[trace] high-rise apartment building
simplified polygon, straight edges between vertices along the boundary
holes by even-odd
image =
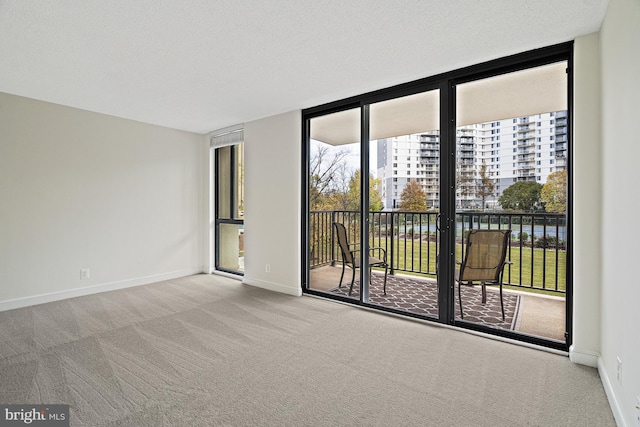
[[[566,168],[567,142],[567,111],[560,111],[482,123],[458,128],[456,134],[456,205],[458,209],[482,209],[482,199],[478,193],[482,171],[495,184],[494,193],[485,199],[485,208],[498,208],[498,200],[503,191],[517,181],[535,181],[544,185],[549,174]],[[439,152],[440,148],[439,133],[435,131],[377,140],[377,174],[382,183],[381,192],[385,210],[396,209],[400,206],[400,198],[405,185],[411,179],[418,180],[425,192],[428,209],[437,209],[439,197]]]

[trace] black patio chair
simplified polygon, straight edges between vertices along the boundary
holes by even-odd
[[[471,230],[467,238],[466,249],[464,260],[456,270],[455,279],[458,284],[458,296],[461,314],[461,318],[464,318],[461,294],[461,285],[473,286],[479,284],[482,288],[482,305],[486,304],[486,285],[498,285],[500,289],[500,299],[503,322],[505,318],[502,287],[504,266],[512,263],[506,260],[506,254],[511,232],[511,230]]]
[[[359,245],[357,244],[350,244],[348,238],[345,226],[341,223],[335,222],[333,224],[335,228],[339,246],[342,254],[342,273],[340,279],[339,287],[341,287],[346,265],[352,269],[352,276],[349,293],[349,297],[353,289],[356,269],[360,267],[360,256],[355,254],[361,249],[350,249]],[[383,289],[384,294],[386,295],[386,287],[388,268],[386,249],[379,247],[370,248],[369,263],[369,276],[371,285],[371,267],[380,267],[385,269]],[[377,251],[378,257],[371,256]]]

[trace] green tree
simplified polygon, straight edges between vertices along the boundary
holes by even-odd
[[[360,210],[360,188],[361,174],[360,170],[356,170],[348,181],[348,189],[345,193],[343,198],[344,202],[343,205],[345,210]],[[382,210],[383,206],[382,200],[379,188],[381,180],[374,178],[372,174],[369,174],[369,203],[370,211],[378,211]]]
[[[542,185],[533,181],[520,181],[505,189],[499,199],[499,202],[503,209],[508,209],[527,212],[532,211],[540,206],[541,201],[540,196]]]
[[[567,186],[567,174],[565,169],[551,174],[548,176],[547,181],[542,188],[541,193],[541,199],[545,204],[545,210],[548,212],[566,212]]]
[[[495,185],[487,172],[487,166],[484,162],[481,166],[479,174],[479,179],[477,185],[477,195],[481,198],[482,202],[482,210],[485,211],[485,205],[486,199],[494,194],[495,189]]]
[[[410,212],[423,212],[427,210],[426,201],[426,195],[421,186],[416,180],[410,180],[405,186],[401,194],[400,201],[399,210]]]

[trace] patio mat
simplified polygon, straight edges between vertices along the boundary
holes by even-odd
[[[374,274],[370,288],[370,303],[376,304],[431,317],[438,317],[437,298],[437,287],[435,281],[415,280],[407,276],[389,275],[387,281],[387,295],[383,295],[383,276]],[[504,329],[517,330],[520,302],[520,295],[504,292],[503,296],[505,313],[505,321],[502,320],[498,287],[491,287],[487,287],[487,302],[483,306],[481,302],[481,286],[472,287],[463,286],[461,291],[464,311],[464,320]],[[349,281],[344,282],[341,288],[335,287],[327,291],[331,293],[348,296],[349,288]],[[356,280],[351,297],[355,299],[359,299],[359,284]],[[455,304],[456,314],[456,320],[461,320],[456,286]],[[495,292],[491,289],[495,288]]]

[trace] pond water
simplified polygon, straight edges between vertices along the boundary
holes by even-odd
[[[526,233],[529,237],[533,234],[536,238],[540,238],[545,235],[553,237],[557,237],[561,240],[567,240],[567,233],[566,226],[558,226],[558,227],[547,225],[546,228],[542,225],[521,224],[512,224],[512,238],[517,238],[521,232]],[[435,224],[423,224],[417,227],[421,232],[428,232],[433,233],[437,230]],[[456,225],[456,235],[461,238],[462,235],[462,224],[458,222]],[[478,227],[476,223],[473,228],[488,229],[488,224],[483,223]],[[496,229],[498,224],[491,224],[491,229]],[[465,230],[468,230],[468,223],[465,223]],[[407,231],[412,227],[407,224]],[[403,231],[404,226],[401,226],[400,231]],[[556,236],[556,231],[558,232],[558,236]],[[504,224],[501,228],[505,228]]]

